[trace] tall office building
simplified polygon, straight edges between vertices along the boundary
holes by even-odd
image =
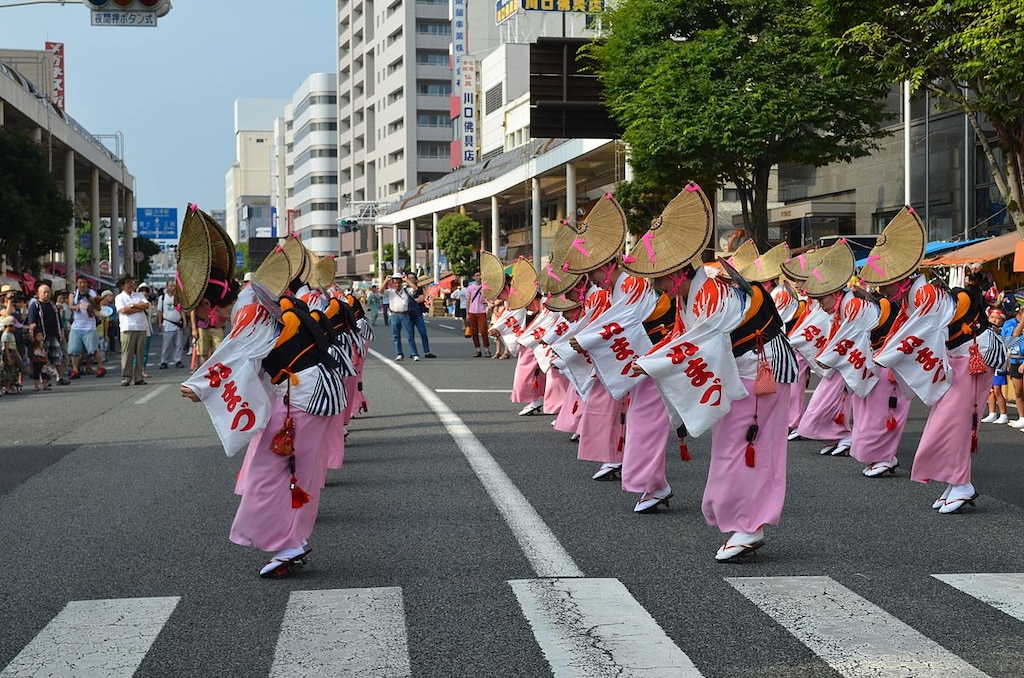
[[[271,155],[273,143],[273,124],[288,101],[272,99],[236,99],[234,107],[234,121],[236,158],[225,177],[226,188],[225,201],[226,215],[225,228],[235,242],[246,242],[264,229],[270,229],[272,214],[270,197]]]

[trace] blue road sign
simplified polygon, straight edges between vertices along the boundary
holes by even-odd
[[[178,240],[177,208],[136,208],[137,235],[151,239]]]
[[[236,251],[236,267],[240,267],[244,266],[244,256],[242,251]]]

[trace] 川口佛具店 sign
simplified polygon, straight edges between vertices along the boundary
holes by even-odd
[[[604,11],[605,7],[605,0],[520,0],[521,7],[525,10],[532,11],[599,13]]]

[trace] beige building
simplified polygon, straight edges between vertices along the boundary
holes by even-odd
[[[289,101],[273,99],[237,99],[234,106],[235,160],[225,176],[225,199],[226,219],[225,228],[235,242],[245,242],[256,235],[256,228],[270,228],[272,215],[271,204],[271,185],[272,149],[274,145],[274,123]]]

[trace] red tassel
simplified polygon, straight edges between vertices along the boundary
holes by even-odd
[[[362,413],[367,413],[368,411],[368,405],[367,401],[364,400],[361,404],[359,410]]]
[[[754,446],[752,442],[748,442],[745,451],[745,463],[747,467],[754,468],[755,466],[755,450]]]
[[[617,450],[618,452],[622,452],[624,448],[624,437],[620,436],[617,446]]]
[[[834,418],[834,422],[839,425],[843,425],[845,421],[845,413],[841,410]]]
[[[887,431],[891,432],[895,430],[897,426],[897,421],[891,413],[887,418],[886,425]]]
[[[577,412],[579,407],[579,402],[578,400],[573,403],[572,413],[574,416]]]
[[[679,445],[679,449],[681,460],[685,462],[689,462],[693,460],[685,440],[680,440]]]
[[[310,501],[310,496],[303,489],[298,486],[296,477],[293,475],[290,481],[290,488],[292,496],[292,508],[295,509],[301,508],[302,506]]]
[[[975,455],[978,451],[978,439],[977,430],[973,430],[971,438],[971,446],[970,453]]]

